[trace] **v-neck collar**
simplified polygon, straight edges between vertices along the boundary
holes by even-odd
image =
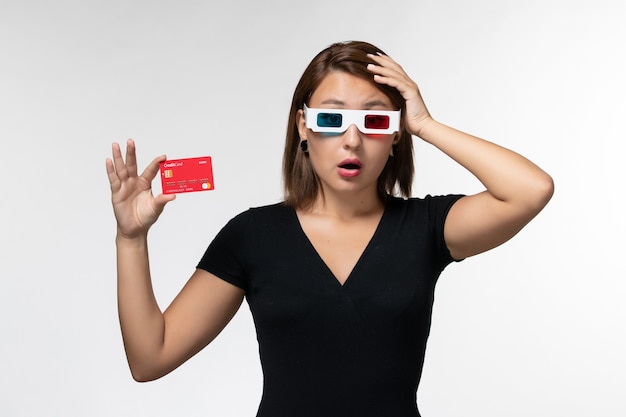
[[[358,271],[361,265],[367,261],[367,255],[376,242],[381,229],[387,218],[391,206],[389,199],[385,204],[383,212],[373,233],[364,249],[351,270],[343,284],[340,281],[335,275],[319,253],[305,232],[295,209],[291,210],[293,219],[299,232],[299,234],[305,245],[326,272],[328,278],[332,279],[336,285],[342,288],[347,288],[355,278],[353,277]]]

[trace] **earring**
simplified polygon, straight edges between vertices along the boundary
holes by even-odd
[[[394,149],[395,145],[392,145],[391,149],[390,147],[390,151],[389,156],[392,157],[394,156]]]
[[[303,140],[300,142],[300,146],[302,150],[304,153],[308,153],[308,142],[307,140]]]

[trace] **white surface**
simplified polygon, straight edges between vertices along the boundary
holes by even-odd
[[[210,154],[214,161],[215,191],[182,195],[168,207],[150,235],[154,286],[164,308],[186,281],[212,237],[229,218],[248,207],[272,203],[281,199],[281,163],[285,126],[292,92],[305,66],[317,52],[336,40],[359,39],[373,42],[399,61],[418,83],[433,115],[440,121],[519,151],[547,170],[556,180],[556,194],[544,212],[512,241],[491,252],[449,267],[438,284],[432,330],[418,401],[424,417],[447,416],[623,416],[626,412],[625,351],[626,293],[624,253],[624,118],[626,107],[625,9],[621,1],[384,1],[132,1],[0,1],[0,151],[3,172],[0,226],[0,375],[2,416],[254,416],[261,394],[261,379],[255,335],[247,305],[213,344],[166,378],[147,384],[133,383],[126,365],[116,315],[114,243],[115,231],[104,164],[112,141],[137,140],[140,166],[161,153],[176,158]],[[416,194],[472,193],[481,188],[472,177],[426,144],[416,143]]]

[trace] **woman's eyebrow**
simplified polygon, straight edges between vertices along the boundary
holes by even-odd
[[[379,106],[386,107],[388,104],[381,100],[372,100],[374,101],[366,102],[364,105],[365,108],[368,109]]]
[[[337,99],[331,99],[333,98],[322,101],[321,104],[324,105],[329,104],[341,106],[345,106],[345,102],[342,101]]]

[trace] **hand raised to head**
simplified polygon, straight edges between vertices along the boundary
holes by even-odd
[[[369,54],[368,56],[377,63],[375,64],[368,64],[368,70],[374,74],[374,81],[378,83],[387,85],[398,90],[405,100],[406,104],[405,114],[403,115],[408,132],[414,135],[420,136],[421,128],[432,119],[426,106],[421,96],[417,83],[410,78],[399,64],[389,57],[381,54],[377,55]]]

